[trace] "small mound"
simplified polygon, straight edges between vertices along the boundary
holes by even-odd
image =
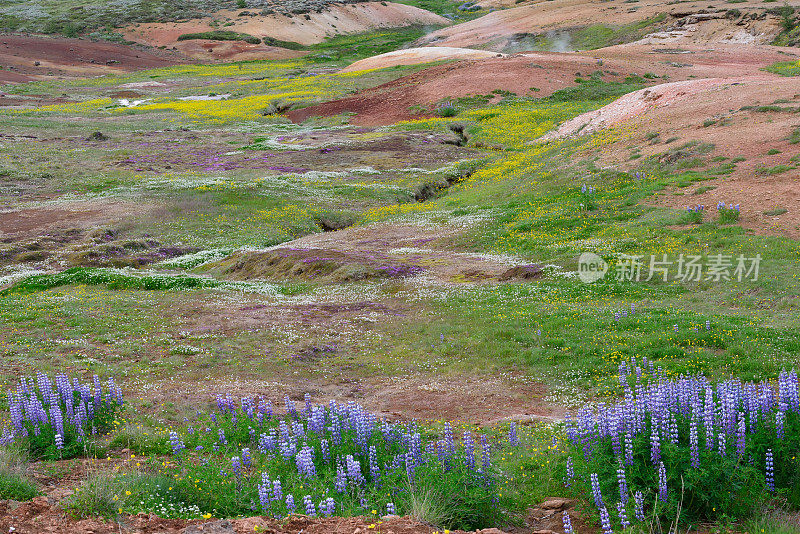
[[[350,72],[403,65],[411,65],[446,60],[462,60],[466,59],[475,60],[500,57],[505,57],[505,54],[495,52],[465,48],[443,47],[420,47],[393,51],[357,61],[345,68],[340,72]]]
[[[240,61],[265,60],[278,60],[291,59],[303,56],[306,52],[294,50],[261,44],[253,44],[242,41],[189,40],[184,40],[175,44],[174,48],[186,56],[197,59],[206,61],[210,60],[231,62]]]
[[[702,79],[667,83],[658,85],[630,93],[599,109],[582,114],[562,124],[555,130],[539,138],[536,142],[543,142],[578,135],[589,135],[601,129],[608,128],[625,120],[642,114],[651,109],[666,106],[683,99],[723,86],[727,86],[740,80],[722,79]]]
[[[290,280],[312,281],[324,283],[338,283],[372,279],[401,278],[420,273],[423,269],[417,266],[396,261],[383,254],[373,253],[342,252],[336,250],[309,248],[280,248],[267,251],[246,251],[238,252],[225,259],[207,266],[208,270],[213,274],[227,279],[238,280],[264,279],[285,281]]]

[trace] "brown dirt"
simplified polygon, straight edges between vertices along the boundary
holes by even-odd
[[[145,207],[144,212],[142,204],[135,204],[118,201],[94,201],[90,203],[81,202],[63,203],[57,208],[37,208],[21,209],[0,212],[0,237],[19,239],[31,237],[36,237],[57,229],[82,229],[95,227],[114,222],[118,223],[121,218],[144,213],[150,208]]]
[[[260,532],[267,534],[363,534],[373,532],[403,534],[429,534],[437,530],[407,517],[388,516],[379,520],[359,517],[351,518],[311,518],[304,516],[294,516],[283,522],[264,517],[255,517],[233,520],[190,521],[174,519],[165,519],[152,515],[141,515],[122,517],[118,523],[96,519],[75,520],[70,518],[56,505],[51,505],[46,497],[37,497],[31,501],[17,505],[0,500],[0,526],[4,531],[22,534],[116,534],[123,532],[135,534],[249,534]],[[501,532],[495,529],[482,531],[488,534]],[[460,534],[464,531],[451,531],[455,534]]]
[[[0,65],[5,66],[0,71],[0,83],[19,83],[37,79],[46,79],[72,77],[84,77],[162,67],[186,62],[186,58],[167,51],[149,50],[107,42],[94,42],[89,40],[33,35],[18,35],[2,34],[0,38]]]
[[[388,2],[365,2],[354,4],[333,4],[320,13],[310,12],[307,20],[304,14],[290,17],[277,14],[264,16],[238,17],[239,11],[221,11],[209,18],[177,23],[154,23],[140,24],[120,30],[127,39],[153,46],[174,46],[181,34],[211,31],[216,29],[211,23],[222,18],[233,23],[224,30],[249,34],[261,38],[266,37],[308,45],[321,42],[326,38],[337,34],[365,32],[377,28],[406,26],[414,24],[435,25],[446,25],[450,21],[440,16],[419,8]]]
[[[597,71],[603,72],[605,81],[621,81],[626,75],[651,73],[675,81],[697,78],[745,76],[760,74],[762,68],[775,62],[790,59],[798,54],[796,50],[765,46],[744,47],[733,45],[722,45],[709,49],[693,45],[684,47],[681,54],[675,54],[658,46],[638,44],[618,46],[582,53],[528,52],[505,58],[460,61],[432,67],[345,98],[291,111],[286,115],[295,122],[301,122],[313,116],[331,116],[348,112],[357,114],[350,120],[354,125],[375,126],[434,115],[435,104],[445,99],[488,94],[499,88],[519,95],[545,97],[557,90],[574,85],[576,75],[586,76]],[[419,107],[428,108],[429,112],[419,112]]]

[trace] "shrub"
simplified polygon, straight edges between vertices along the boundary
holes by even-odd
[[[263,42],[265,45],[283,48],[291,50],[302,50],[306,48],[301,44],[296,42],[290,41],[286,41],[277,39],[270,37],[264,37]]]
[[[458,113],[457,109],[449,102],[448,102],[440,106],[439,106],[437,110],[439,115],[442,117],[455,117]]]
[[[677,517],[681,523],[711,521],[724,517],[749,518],[770,492],[780,493],[797,507],[800,497],[795,481],[800,474],[800,463],[796,458],[800,445],[800,407],[797,372],[782,372],[777,383],[745,384],[737,380],[730,380],[714,385],[701,376],[667,380],[660,369],[656,372],[650,363],[651,382],[644,382],[641,377],[647,370],[646,360],[640,368],[636,359],[630,359],[633,371],[629,377],[625,361],[620,366],[620,382],[625,391],[623,401],[611,406],[602,406],[597,413],[586,407],[579,414],[576,422],[567,423],[569,439],[577,454],[573,455],[575,478],[569,481],[591,496],[599,508],[616,511],[616,503],[621,502],[627,518],[643,519],[646,514],[661,518]]]
[[[99,516],[109,519],[117,516],[120,510],[118,484],[115,483],[115,477],[109,472],[98,472],[89,476],[69,498],[64,502],[64,507],[74,518],[83,518]]]
[[[9,392],[8,398],[11,426],[4,428],[2,442],[6,446],[15,443],[28,450],[33,458],[58,459],[90,454],[97,451],[93,436],[110,431],[117,410],[122,404],[122,392],[115,384],[113,378],[109,378],[105,395],[99,377],[95,374],[93,387],[68,378],[66,374],[56,375],[54,384],[45,373],[38,373],[35,379],[23,377],[15,391]]]
[[[177,41],[201,39],[225,41],[243,41],[252,44],[260,44],[262,39],[248,34],[225,30],[214,30],[205,32],[189,33],[178,36]]]

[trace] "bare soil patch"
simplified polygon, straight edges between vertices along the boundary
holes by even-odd
[[[95,42],[87,39],[67,38],[33,35],[7,35],[0,35],[0,64],[5,66],[0,71],[0,83],[20,83],[36,79],[50,79],[54,77],[84,77],[162,67],[186,62],[187,58],[173,52],[150,49],[146,49],[107,42]]]

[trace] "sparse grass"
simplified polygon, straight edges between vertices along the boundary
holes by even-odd
[[[0,451],[0,499],[6,499],[18,501],[26,501],[41,494],[35,483],[26,475],[27,462],[23,452],[13,448],[3,447]]]

